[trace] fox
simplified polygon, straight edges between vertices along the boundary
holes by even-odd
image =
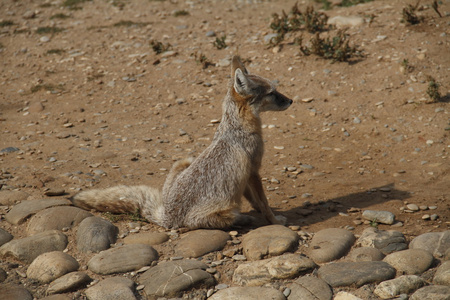
[[[231,63],[231,77],[227,93],[222,102],[222,117],[210,145],[195,158],[187,158],[175,162],[166,178],[162,190],[144,185],[130,186],[121,185],[104,189],[94,189],[79,192],[70,199],[76,207],[114,213],[139,212],[141,216],[154,223],[167,229],[229,228],[237,224],[251,224],[252,217],[240,213],[243,196],[248,200],[252,207],[258,212],[271,224],[286,224],[286,218],[281,215],[275,216],[268,203],[259,173],[261,167],[264,149],[260,113],[267,111],[284,111],[293,103],[291,99],[277,91],[274,83],[266,78],[249,73],[238,56],[233,56]]]

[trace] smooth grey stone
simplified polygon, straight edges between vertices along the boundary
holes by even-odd
[[[244,235],[242,241],[243,249],[243,253],[248,260],[258,260],[270,256],[277,256],[289,251],[293,251],[297,248],[299,237],[297,233],[286,227],[281,225],[272,225],[268,226],[264,226],[256,229]]]
[[[134,294],[134,282],[130,279],[120,276],[105,279],[101,281],[95,285],[86,289],[85,293],[88,299],[91,300],[135,300],[136,298]]]
[[[73,272],[66,274],[55,280],[50,283],[47,289],[47,294],[51,294],[62,293],[66,292],[73,291],[84,286],[92,280],[86,273],[82,272]]]
[[[31,263],[35,258],[44,253],[54,251],[63,251],[66,247],[68,243],[67,236],[56,230],[49,230],[29,237],[13,240],[0,247],[0,256],[5,257],[10,256],[27,263]]]
[[[14,225],[19,225],[23,223],[27,218],[41,210],[54,206],[71,205],[71,201],[64,199],[43,199],[41,200],[29,200],[23,201],[12,208],[5,216],[6,221]]]
[[[80,252],[98,252],[110,248],[110,245],[115,243],[117,239],[117,235],[119,231],[118,228],[108,221],[99,217],[94,216],[86,218],[79,224],[76,237],[77,243],[77,247]]]
[[[341,291],[337,293],[336,294],[333,299],[334,300],[364,300],[348,292],[342,291]],[[396,299],[399,300],[401,299]]]
[[[450,248],[450,230],[440,232],[434,232],[422,234],[413,239],[410,243],[409,248],[412,249],[421,249],[426,250],[431,253],[435,257],[440,259],[446,256],[446,252],[448,252]],[[450,257],[447,258],[450,259]]]
[[[396,273],[395,269],[387,263],[382,261],[376,261],[372,262],[340,262],[332,263],[322,266],[318,271],[318,276],[333,287],[346,286],[354,285],[358,287],[368,283],[380,282],[386,280],[394,278]]]
[[[10,233],[5,230],[1,228],[0,229],[0,246],[1,246],[10,241],[14,238],[13,237]]]
[[[184,259],[185,260],[169,261],[160,263],[156,266],[148,270],[140,276],[139,283],[145,286],[144,290],[147,295],[151,297],[157,296],[162,297],[168,295],[175,295],[182,291],[201,285],[208,287],[214,284],[214,279],[210,274],[205,271],[208,267],[207,265],[199,261]]]
[[[393,252],[402,250],[407,249],[406,239],[402,233],[397,231],[389,230],[390,231],[379,230],[373,227],[369,227],[364,230],[356,244],[365,247],[373,247],[379,249],[382,253],[386,255]]]
[[[410,300],[450,300],[450,286],[435,285],[431,285],[431,286],[422,287],[422,288],[418,290],[413,294],[411,295]]]
[[[22,201],[26,200],[29,196],[29,194],[21,191],[0,190],[0,205],[5,206],[10,206],[16,204],[16,202]]]
[[[145,266],[149,266],[154,261],[158,259],[158,254],[156,250],[149,245],[139,244],[131,244],[117,247],[102,251],[90,259],[88,263],[88,268],[93,272],[99,274],[109,274],[126,272],[140,269]]]
[[[404,275],[394,279],[381,282],[374,290],[374,294],[383,299],[390,299],[395,297],[401,294],[409,294],[417,290],[427,283],[421,278],[415,275]]]
[[[1,268],[0,269],[0,283],[4,282],[6,279],[8,275],[7,274],[5,270]]]
[[[88,217],[92,216],[92,214],[86,211],[76,207],[70,206],[60,206],[56,207],[53,207],[42,210],[36,213],[30,220],[27,227],[27,231],[29,235],[53,229],[60,230],[64,228],[70,228],[76,226],[84,219]]]
[[[285,254],[283,255],[267,259],[240,264],[235,270],[233,276],[233,282],[242,286],[259,286],[274,280],[292,278],[296,277],[303,272],[316,267],[316,264],[310,259],[304,256],[297,254]]]
[[[379,249],[370,247],[360,247],[358,248],[354,248],[349,254],[347,258],[352,261],[356,262],[361,261],[382,261],[385,256]]]
[[[290,286],[291,292],[288,298],[290,300],[295,300],[299,299],[306,300],[332,300],[333,293],[329,285],[323,280],[319,278],[311,276],[303,276],[294,281]]]
[[[177,244],[175,248],[175,256],[181,256],[187,258],[195,258],[211,252],[223,249],[227,242],[231,238],[229,234],[223,231],[219,230],[194,230],[196,231],[191,231],[185,234]]]
[[[19,151],[20,149],[16,147],[6,147],[8,148],[4,148],[0,150],[0,153],[11,153]]]
[[[54,251],[41,254],[32,262],[28,268],[26,273],[28,278],[36,280],[42,283],[48,283],[70,272],[76,271],[79,267],[78,262],[71,256],[63,252],[58,251]]]
[[[383,260],[388,263],[392,266],[401,274],[412,275],[416,275],[421,274],[430,268],[432,264],[434,259],[432,255],[428,251],[420,249],[408,249],[406,250],[400,251],[392,253],[386,256]]]
[[[33,296],[31,294],[27,289],[22,286],[14,284],[1,284],[0,287],[0,300],[33,300]]]
[[[362,215],[363,218],[367,220],[372,221],[379,223],[386,224],[390,225],[394,223],[395,218],[394,214],[388,211],[365,210]]]
[[[284,300],[286,299],[282,292],[272,288],[262,287],[229,287],[231,288],[222,289],[217,292],[207,299],[212,300],[259,300],[263,299],[280,300]]]
[[[442,263],[437,269],[433,279],[433,283],[439,285],[445,285],[450,286],[450,261],[446,261]]]
[[[355,236],[349,231],[344,229],[336,228],[328,228],[330,229],[325,229],[318,232],[314,235],[309,246],[308,255],[314,262],[319,263],[323,263],[332,261],[338,259],[347,254],[351,247],[355,241]]]
[[[152,245],[156,245],[161,244],[169,240],[169,236],[165,233],[161,232],[141,232],[143,233],[138,233],[130,235],[124,238],[124,240],[123,240],[125,244],[144,244],[152,246]]]

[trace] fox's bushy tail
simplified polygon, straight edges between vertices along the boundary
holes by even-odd
[[[98,211],[115,213],[138,212],[148,220],[158,224],[161,224],[163,218],[164,210],[160,190],[146,186],[129,186],[121,185],[104,189],[96,189],[83,191],[73,196],[71,200],[75,206],[86,209],[94,209]]]

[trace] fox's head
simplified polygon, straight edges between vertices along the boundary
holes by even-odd
[[[231,74],[233,83],[231,88],[235,98],[245,102],[245,104],[251,107],[253,111],[257,113],[265,111],[281,111],[286,109],[291,105],[293,101],[277,91],[273,83],[269,80],[259,76],[251,74],[249,74],[247,70],[240,60],[239,56],[234,56],[232,60]]]

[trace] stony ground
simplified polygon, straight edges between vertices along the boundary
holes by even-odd
[[[336,63],[313,55],[305,56],[293,40],[301,35],[307,45],[312,35],[305,31],[289,34],[278,47],[267,46],[273,13],[288,12],[295,3],[282,1],[85,1],[69,7],[63,2],[1,1],[0,6],[0,87],[0,174],[1,228],[18,240],[34,235],[46,226],[32,215],[46,219],[44,205],[19,216],[16,223],[4,219],[21,200],[27,208],[34,208],[29,202],[49,198],[61,201],[82,189],[127,184],[144,184],[160,187],[174,161],[187,156],[197,156],[210,142],[221,114],[221,101],[228,87],[230,55],[240,54],[250,71],[279,82],[279,90],[293,99],[294,103],[286,112],[266,113],[263,117],[266,150],[261,172],[271,208],[288,218],[288,226],[301,237],[292,251],[308,254],[312,236],[324,229],[344,228],[358,238],[372,225],[382,230],[395,230],[403,234],[406,245],[418,235],[443,232],[449,229],[450,165],[448,161],[450,120],[448,115],[450,62],[449,48],[450,2],[441,0],[438,15],[431,6],[432,1],[422,1],[416,14],[423,20],[415,26],[402,23],[402,9],[416,1],[376,1],[349,7],[336,7],[324,12],[329,16],[359,16],[365,22],[347,29],[351,46],[357,45],[365,55]],[[240,263],[245,251],[241,243],[249,231],[267,224],[246,204],[242,210],[257,219],[250,228],[232,228],[232,237],[220,251],[200,256],[215,279],[214,285],[240,286],[232,278]],[[168,232],[170,240],[155,247],[158,258],[151,259],[153,265],[179,258],[174,249],[187,233],[166,231],[133,215],[119,216],[90,212],[114,224],[118,229],[117,246],[125,244],[125,239],[140,233]],[[31,262],[12,256],[2,258],[1,268],[8,273],[4,283],[27,288],[37,299],[44,296],[49,286],[26,276]],[[97,282],[112,275],[100,275],[86,266],[94,254],[79,250],[77,236],[82,218],[78,215],[79,220],[63,227],[68,244],[65,253],[77,259],[78,268]],[[396,216],[392,226],[363,216],[365,210],[388,211]],[[441,98],[433,102],[427,93],[430,82],[429,75],[440,84]],[[422,277],[429,283],[445,255],[440,252]],[[298,275],[293,278],[271,278],[272,287],[284,291]],[[195,298],[207,293],[206,289],[188,289],[183,296]],[[66,295],[85,298],[85,284]],[[309,4],[319,10],[322,5],[309,1],[301,1],[298,6],[303,12]],[[170,46],[169,51],[155,53],[152,42]],[[219,50],[213,43],[224,36],[227,47]],[[199,62],[200,53],[212,63],[205,70]],[[124,271],[125,276],[139,282],[139,275]],[[374,285],[364,285],[375,299]],[[332,29],[321,36],[334,36],[338,29]],[[364,297],[354,286],[346,290]],[[145,290],[140,289],[136,294],[142,296]],[[218,266],[210,265],[225,260]],[[334,294],[341,290],[333,287]]]

